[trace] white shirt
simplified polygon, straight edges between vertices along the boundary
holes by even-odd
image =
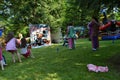
[[[21,48],[20,51],[21,54],[26,54],[27,52],[27,47],[23,48]]]

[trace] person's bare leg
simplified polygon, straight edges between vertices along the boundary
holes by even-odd
[[[0,62],[2,70],[4,70],[4,65],[3,67],[2,59]]]
[[[17,52],[16,52],[19,62],[23,62],[21,60],[21,57],[19,53]]]
[[[12,59],[13,63],[17,62],[15,60],[15,55],[16,54],[12,53]]]
[[[30,57],[33,58],[35,58],[30,49],[28,49],[29,53],[30,53]]]
[[[35,58],[33,54],[31,53],[30,52],[30,57],[33,58]]]

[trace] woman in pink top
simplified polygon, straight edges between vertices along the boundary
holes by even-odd
[[[17,50],[17,47],[16,47],[18,43],[17,44],[17,39],[15,38],[13,33],[12,32],[8,33],[8,34],[6,38],[6,51],[13,53],[12,54],[12,59],[15,64],[15,54],[16,52],[19,62],[21,62],[21,58],[20,55]]]

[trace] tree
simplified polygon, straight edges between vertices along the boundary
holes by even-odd
[[[52,31],[56,31],[54,30],[58,27],[62,27],[63,31],[65,31],[68,22],[73,21],[74,23],[74,25],[86,25],[88,21],[90,21],[92,15],[97,16],[99,17],[100,11],[102,7],[100,6],[104,4],[108,9],[108,13],[111,13],[111,11],[116,5],[119,9],[120,5],[120,1],[118,0],[1,0],[0,3],[0,18],[1,18],[8,22],[7,23],[6,25],[7,27],[7,31],[12,30],[16,33],[19,32],[23,32],[21,33],[27,34],[28,26],[30,24],[41,24],[39,23],[47,24],[51,27]]]
[[[8,1],[6,0],[2,2],[3,6],[1,7],[6,7],[6,9],[2,9],[2,11],[6,10],[7,9],[9,10],[8,13],[4,13],[4,11],[2,15],[3,17],[4,18],[6,17],[6,19],[9,23],[8,27],[7,28],[9,31],[9,27],[16,33],[21,31],[24,30],[24,32],[29,28],[25,28],[30,24],[38,24],[42,23],[43,24],[48,24],[51,28],[53,32],[56,27],[61,27],[62,21],[63,21],[64,13],[63,14],[64,10],[64,1],[58,0],[60,1],[56,0],[43,0],[45,1],[37,0],[16,0],[18,1],[14,0],[10,0]],[[4,15],[9,15],[7,16],[3,16]]]

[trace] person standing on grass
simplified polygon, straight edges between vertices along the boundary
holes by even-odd
[[[92,50],[94,51],[98,50],[96,49],[99,48],[99,39],[98,41],[99,30],[100,24],[97,18],[93,16],[91,21],[89,25],[90,30],[89,28],[90,32],[90,36],[92,44]]]
[[[67,29],[67,33],[68,41],[69,49],[75,49],[75,44],[74,39],[76,38],[74,28],[73,23],[69,23]]]
[[[16,38],[14,37],[14,33],[13,32],[9,32],[7,35],[6,40],[6,51],[10,52],[12,55],[12,59],[14,63],[16,62],[15,57],[15,52],[16,54],[20,63],[21,61],[22,63],[20,55],[18,52],[17,47],[19,45]]]

